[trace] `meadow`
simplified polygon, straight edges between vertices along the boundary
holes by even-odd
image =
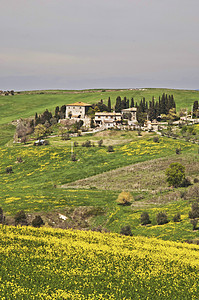
[[[197,299],[199,291],[197,282],[199,273],[199,246],[160,240],[153,238],[149,239],[144,237],[126,237],[116,234],[54,229],[0,226],[0,235],[1,239],[0,248],[1,257],[0,284],[0,291],[1,299],[99,299]]]
[[[13,144],[13,138],[16,119],[30,117],[47,109],[53,112],[56,106],[79,101],[95,103],[102,99],[106,101],[110,95],[113,105],[117,96],[132,98],[138,102],[143,96],[149,101],[154,95],[157,99],[163,92],[174,95],[178,110],[186,107],[190,109],[194,101],[198,99],[199,91],[191,91],[152,89],[139,90],[43,91],[22,92],[11,97],[0,97],[0,205],[6,218],[6,225],[0,225],[0,257],[1,261],[0,278],[0,299],[7,299],[113,299],[198,299],[199,246],[185,243],[186,240],[199,241],[199,229],[194,230],[188,215],[195,197],[199,190],[198,176],[199,159],[197,139],[199,127],[195,126],[196,132],[194,144],[186,136],[175,139],[161,136],[156,143],[154,139],[154,133],[142,132],[141,136],[135,131],[119,131],[111,130],[72,138],[66,141],[55,135],[48,138],[50,145],[35,147],[32,140],[24,145],[19,143]],[[180,162],[186,167],[186,175],[191,182],[191,186],[175,188],[169,187],[166,181],[165,170],[171,162]],[[46,224],[41,228],[8,226],[14,224],[14,216],[18,210],[25,210],[29,224],[35,216],[40,215]],[[133,197],[131,204],[127,206],[117,205],[116,200],[121,190],[130,191]],[[168,215],[168,224],[157,225],[156,216],[161,210]],[[147,210],[152,224],[145,226],[140,225],[140,215]],[[121,228],[130,225],[133,236],[119,235]],[[78,147],[72,147],[78,161],[71,161],[71,145],[78,141]],[[176,213],[181,213],[181,222],[174,222],[173,218]],[[92,147],[87,148],[80,145],[90,139]],[[113,146],[114,152],[107,152],[109,144]],[[6,173],[7,167],[12,167],[13,173]],[[103,145],[99,148],[98,143],[103,138]],[[180,154],[176,154],[176,149],[181,149]]]
[[[2,147],[0,153],[0,182],[1,186],[0,195],[0,205],[8,217],[14,215],[17,211],[22,209],[31,214],[40,213],[46,222],[52,225],[58,212],[64,213],[68,218],[64,225],[72,225],[76,228],[84,227],[89,228],[100,226],[119,233],[122,226],[131,225],[134,235],[160,236],[164,239],[183,240],[198,236],[198,233],[193,233],[188,217],[189,203],[180,202],[180,194],[176,195],[167,187],[164,171],[168,165],[167,159],[176,160],[189,161],[193,167],[187,174],[193,179],[197,176],[197,171],[198,155],[198,146],[187,142],[161,137],[159,143],[153,142],[153,134],[148,133],[138,138],[136,132],[119,132],[110,131],[109,135],[105,133],[104,142],[109,141],[111,135],[114,146],[114,153],[107,152],[107,146],[97,147],[97,141],[102,137],[98,134],[90,136],[96,147],[85,148],[80,145],[87,137],[79,137],[58,145],[58,138],[52,138],[52,145],[41,147],[35,147],[31,145],[17,145],[13,147]],[[94,212],[93,217],[85,224],[85,220],[81,220],[79,225],[72,223],[71,214],[79,207],[96,207],[100,211],[99,215]],[[130,190],[135,200],[130,207],[120,207],[115,201],[121,190]],[[155,216],[160,209],[167,211],[171,222],[165,225],[167,230],[156,226]],[[147,209],[150,214],[153,227],[139,227],[140,214]],[[176,225],[172,222],[173,215],[179,211],[179,202],[181,206],[181,212],[183,216],[183,221],[180,226]],[[71,141],[78,141],[79,146],[74,148],[78,161],[71,161]],[[14,173],[6,174],[5,169],[11,165]],[[179,156],[175,154],[176,147],[181,149],[183,153]],[[23,163],[17,163],[17,157],[22,157]],[[54,212],[50,222],[48,216],[49,212]],[[155,165],[159,171],[152,170]],[[180,231],[174,229],[180,227]]]
[[[142,90],[101,90],[79,91],[53,91],[23,92],[19,94],[12,96],[0,96],[0,109],[1,113],[0,118],[0,124],[5,124],[13,121],[20,118],[34,117],[36,112],[38,113],[42,113],[47,109],[54,113],[56,106],[62,106],[62,105],[80,101],[88,103],[95,103],[103,99],[106,104],[109,96],[111,99],[112,105],[114,107],[117,96],[126,97],[130,99],[133,97],[135,102],[139,102],[141,98],[145,97],[147,101],[151,101],[152,97],[154,96],[156,101],[163,93],[173,94],[177,107],[177,111],[181,108],[187,108],[190,112],[194,101],[199,99],[199,91],[183,90],[161,89],[146,89]]]

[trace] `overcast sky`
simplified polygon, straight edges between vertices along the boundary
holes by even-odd
[[[0,89],[26,90],[31,89],[75,89],[98,88],[125,88],[148,87],[163,87],[193,89],[199,89],[199,0],[60,0],[0,0],[1,5],[0,30],[1,41],[0,46]]]

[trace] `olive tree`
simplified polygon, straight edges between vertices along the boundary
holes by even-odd
[[[170,164],[169,168],[166,169],[165,174],[167,177],[167,179],[166,179],[170,187],[171,186],[178,187],[182,185],[185,179],[185,168],[182,164],[178,163],[174,163]]]

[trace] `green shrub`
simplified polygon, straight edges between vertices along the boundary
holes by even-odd
[[[185,168],[182,164],[178,163],[174,163],[170,164],[169,168],[166,169],[165,174],[167,177],[167,179],[166,179],[170,187],[171,186],[178,187],[182,184],[185,179]]]
[[[120,193],[116,201],[119,205],[129,205],[130,203],[133,199],[132,195],[128,192],[124,192],[124,191]]]
[[[17,157],[17,161],[18,163],[22,163],[23,161],[22,157]]]
[[[71,156],[71,161],[77,161],[76,154],[74,152]]]
[[[6,169],[6,173],[10,174],[14,172],[13,171],[12,167],[7,167]]]
[[[120,233],[120,234],[128,236],[132,236],[133,235],[131,229],[132,228],[128,225],[127,225],[123,227],[122,226]]]
[[[91,147],[91,141],[88,140],[84,143],[82,143],[82,147]]]
[[[181,221],[181,217],[180,213],[176,213],[178,214],[174,215],[173,220],[175,222],[180,222]]]
[[[110,152],[114,152],[113,146],[109,145],[108,148],[108,150],[106,151]]]
[[[98,146],[101,147],[103,143],[103,140],[102,139],[98,141]]]
[[[42,219],[40,215],[36,216],[32,221],[32,226],[34,227],[38,227],[38,228],[43,225],[44,225],[43,219]]]
[[[22,210],[20,211],[18,211],[15,216],[14,218],[15,220],[15,225],[21,224],[22,225],[27,225],[27,220],[25,212]]]
[[[149,214],[147,212],[143,212],[141,215],[140,219],[141,225],[144,225],[151,224],[150,217],[149,219]]]
[[[156,136],[154,137],[153,138],[153,142],[158,143],[159,143],[159,138],[160,137]]]
[[[156,216],[157,223],[158,225],[162,225],[168,223],[168,221],[167,214],[163,212],[159,212]]]
[[[190,212],[189,213],[189,218],[192,219],[199,218],[199,206],[197,202],[195,202],[192,204],[192,208]]]
[[[3,210],[0,206],[0,224],[4,223],[5,217],[3,215]]]
[[[196,230],[197,228],[198,219],[191,219],[190,222],[193,226],[193,230]]]

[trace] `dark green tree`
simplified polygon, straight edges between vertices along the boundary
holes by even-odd
[[[108,101],[108,112],[111,112],[111,100],[109,96]]]
[[[134,107],[134,98],[131,98],[131,102],[130,106],[131,108]]]
[[[198,101],[194,101],[193,108],[193,117],[196,117],[198,114],[197,113],[199,106]]]
[[[121,112],[122,107],[121,106],[121,98],[119,95],[116,99],[115,112]]]

